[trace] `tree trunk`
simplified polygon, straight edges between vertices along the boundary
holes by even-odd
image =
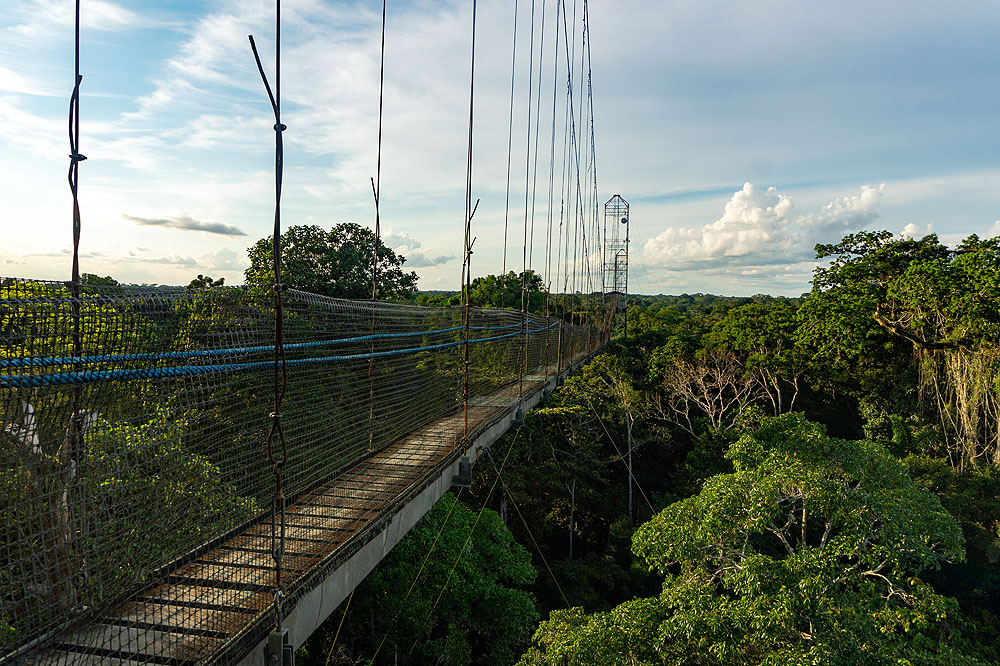
[[[506,526],[507,524],[508,513],[507,494],[506,487],[501,483],[501,493],[499,505],[499,515],[503,524]]]
[[[576,477],[574,477],[571,483],[570,494],[571,503],[570,506],[569,533],[569,552],[568,559],[573,560],[573,549],[575,521],[575,495]]]
[[[627,418],[627,436],[628,458],[628,513],[630,522],[634,522],[633,495],[633,481],[632,444],[632,431],[634,422],[630,415]]]

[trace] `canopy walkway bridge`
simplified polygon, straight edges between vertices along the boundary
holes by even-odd
[[[278,602],[293,646],[303,642],[467,467],[525,411],[605,342],[601,330],[515,311],[470,308],[433,308],[332,299],[295,291],[286,292],[284,319],[287,373],[281,414],[286,447],[271,454],[285,462],[276,494],[275,467],[265,451],[272,422],[273,342],[271,305],[245,289],[170,289],[84,288],[75,295],[63,284],[6,279],[0,288],[0,371],[3,474],[0,484],[0,662],[34,664],[260,664]]]
[[[80,0],[76,0],[74,74],[69,119],[73,246],[70,282],[0,279],[0,665],[260,664],[303,642],[452,484],[457,474],[467,484],[475,458],[562,379],[606,343],[620,302],[603,297],[597,258],[601,253],[587,5],[557,1],[548,24],[554,49],[545,40],[545,3],[520,18],[514,4],[502,273],[507,276],[513,135],[518,59],[517,22],[530,22],[527,61],[520,311],[471,307],[474,199],[472,193],[476,2],[472,2],[468,139],[462,268],[463,307],[416,307],[376,301],[382,262],[379,215],[386,7],[383,1],[376,175],[371,180],[375,206],[370,301],[340,300],[288,289],[283,281],[281,206],[285,125],[281,118],[280,0],[276,0],[273,70],[250,36],[250,47],[274,115],[275,179],[271,283],[265,287],[196,289],[86,286],[80,270],[81,213],[79,196],[80,140]],[[533,315],[526,279],[544,262],[545,316]],[[539,183],[539,148],[548,138],[548,197]],[[536,198],[549,203],[539,223],[545,248],[534,253]],[[551,122],[541,123],[543,90],[552,89]]]

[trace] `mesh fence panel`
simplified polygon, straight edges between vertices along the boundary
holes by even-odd
[[[34,663],[98,663],[111,658],[168,663],[220,662],[239,652],[233,642],[252,644],[266,633],[275,580],[271,530],[274,476],[263,446],[273,410],[273,310],[270,303],[241,288],[214,289],[85,287],[76,296],[62,283],[6,279],[0,283],[0,577],[0,660]],[[285,301],[287,380],[282,416],[287,441],[285,547],[282,563],[287,604],[319,582],[399,502],[462,451],[464,443],[565,367],[592,352],[600,338],[595,330],[511,311],[472,308],[466,332],[464,308],[426,308],[365,301],[344,301],[290,290]],[[466,353],[469,370],[466,408]]]

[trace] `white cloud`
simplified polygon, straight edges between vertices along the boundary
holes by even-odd
[[[242,272],[248,265],[247,257],[227,248],[221,248],[204,254],[199,257],[199,265],[211,270],[224,271],[237,271]]]
[[[196,231],[221,235],[238,236],[246,236],[247,234],[236,226],[216,221],[208,221],[196,219],[185,213],[179,215],[162,217],[142,217],[125,214],[122,218],[141,226],[158,226],[175,230]]]
[[[987,238],[991,238],[995,237],[1000,236],[1000,220],[996,220],[990,228],[986,235]]]
[[[434,248],[424,248],[421,243],[404,231],[396,233],[389,229],[382,237],[382,242],[397,254],[405,257],[407,268],[427,267],[441,265],[455,258],[455,255],[447,255]]]
[[[49,90],[47,90],[40,86],[37,80],[28,78],[18,73],[7,67],[0,65],[0,91],[43,96],[56,96],[59,94]]]
[[[162,264],[174,266],[194,267],[199,265],[197,261],[190,257],[185,257],[177,255],[170,256],[149,258],[141,259],[142,262],[147,263]]]
[[[942,234],[980,232],[995,218],[1000,172],[994,154],[997,67],[990,68],[988,31],[1000,8],[981,2],[976,11],[954,13],[946,5],[854,4],[870,20],[857,22],[841,7],[785,2],[771,6],[629,1],[592,4],[594,101],[601,184],[633,200],[633,257],[650,237],[648,275],[633,274],[641,290],[763,290],[797,278],[782,268],[789,257],[807,282],[813,242],[835,239],[864,222],[876,207],[888,229],[935,224]],[[86,247],[120,249],[167,240],[177,245],[156,246],[156,257],[196,257],[222,242],[242,253],[236,241],[157,231],[127,223],[122,214],[161,217],[164,211],[191,210],[201,219],[228,220],[255,238],[270,234],[273,149],[270,110],[245,36],[254,33],[267,74],[274,73],[273,4],[264,0],[216,0],[210,3],[138,3],[121,0],[85,0],[82,57],[85,77],[81,150],[91,158],[81,168]],[[396,243],[425,286],[455,287],[460,254],[465,174],[470,4],[449,0],[401,4],[389,11],[386,49],[381,220],[426,242],[400,238]],[[371,2],[298,0],[282,8],[286,224],[374,219],[369,177],[375,176],[381,14]],[[0,17],[0,138],[0,188],[9,220],[31,220],[4,228],[8,251],[24,252],[67,235],[65,102],[38,96],[49,90],[64,98],[72,51],[71,1],[11,0]],[[475,271],[497,273],[501,268],[510,67],[511,3],[489,0],[478,9],[474,193],[482,202],[476,221]],[[530,3],[520,3],[511,188],[512,220],[523,216]],[[555,0],[548,0],[543,72],[539,202],[545,200]],[[150,264],[147,274],[122,279],[186,284],[189,271]],[[740,193],[723,214],[723,203],[741,181],[784,184],[779,191]],[[843,198],[844,184],[884,181],[889,191]],[[564,102],[565,64],[560,57],[559,104]],[[122,94],[93,104],[91,95]],[[120,274],[112,265],[87,271]],[[556,179],[563,143],[557,135]],[[136,261],[120,272],[142,270]]]
[[[14,27],[16,33],[29,37],[45,36],[57,28],[73,27],[75,20],[75,8],[72,2],[61,2],[57,0],[36,0],[22,9],[22,14],[28,17],[26,21]],[[81,28],[90,31],[111,31],[134,27],[144,22],[138,14],[122,6],[106,0],[88,0],[81,4],[80,12]]]
[[[798,213],[790,196],[780,193],[773,187],[763,190],[748,182],[727,203],[721,218],[700,228],[688,229],[670,227],[646,242],[639,258],[639,263],[673,269],[696,268],[715,268],[734,265],[747,266],[768,266],[809,259],[815,243],[835,240],[846,233],[863,228],[878,217],[877,207],[886,186],[863,186],[860,194],[834,200],[815,213]]]
[[[5,132],[0,139],[0,145],[5,142],[24,149],[37,159],[64,161],[69,147],[65,132],[65,123],[58,125],[21,107],[16,96],[0,96],[0,125],[10,128],[15,126],[19,130],[15,132]]]
[[[933,232],[933,224],[928,223],[927,225],[923,226],[918,225],[911,222],[906,225],[900,232],[900,236],[907,238],[921,238]]]

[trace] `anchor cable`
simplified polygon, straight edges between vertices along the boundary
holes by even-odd
[[[79,259],[79,250],[82,224],[79,202],[79,164],[88,158],[79,152],[80,100],[80,86],[83,78],[80,72],[80,0],[76,0],[74,26],[74,84],[70,99],[68,123],[68,130],[70,147],[68,175],[68,182],[72,197],[72,260],[70,289],[73,325],[72,344],[74,356],[82,356],[81,304],[80,300],[81,277]],[[82,387],[78,386],[73,389],[72,414],[70,421],[71,445],[67,453],[69,461],[61,461],[71,469],[72,477],[68,483],[73,494],[79,496],[80,502],[69,501],[70,524],[80,523],[79,538],[74,539],[72,534],[65,535],[81,566],[79,571],[73,572],[83,583],[86,579],[85,561],[79,551],[87,533],[85,485],[79,483],[80,472],[79,467],[83,459],[83,414],[81,410]],[[82,364],[76,362],[73,367],[77,371],[82,370]],[[74,515],[78,503],[81,516]]]
[[[283,142],[282,133],[288,127],[281,123],[280,108],[280,0],[276,1],[275,85],[273,93],[266,75],[253,36],[248,36],[257,67],[273,110],[275,121],[275,205],[272,250],[274,277],[273,291],[275,316],[274,331],[274,410],[270,415],[272,422],[266,438],[266,454],[275,476],[275,488],[271,526],[272,557],[275,563],[275,626],[279,632],[282,627],[282,614],[281,603],[284,592],[282,577],[282,561],[285,544],[285,498],[283,490],[283,474],[288,458],[288,449],[281,419],[281,409],[287,385],[287,365],[284,347],[283,314],[282,292],[288,287],[281,282],[281,232],[280,209],[283,174]],[[280,444],[280,457],[275,455],[275,438]]]
[[[377,270],[380,241],[380,186],[383,116],[386,11],[387,0],[383,0],[382,9],[381,44],[379,91],[379,104],[376,177],[371,181],[375,207],[375,226],[373,243],[372,272],[372,303],[371,334],[373,338],[371,344],[371,354],[375,353],[375,342],[374,338],[377,318],[377,309],[374,302],[378,299],[377,282]],[[368,375],[370,387],[369,404],[369,453],[374,450],[374,414],[375,392],[374,357],[369,360],[368,369]]]

